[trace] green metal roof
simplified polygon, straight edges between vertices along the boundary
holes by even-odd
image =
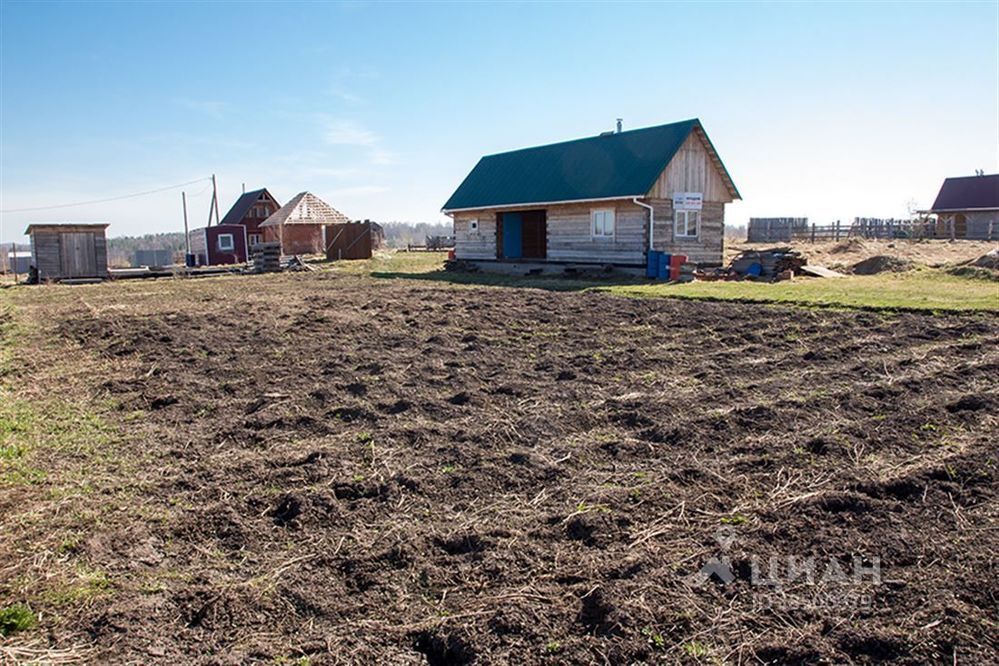
[[[692,131],[700,126],[699,120],[692,119],[676,123],[580,139],[486,156],[480,160],[443,207],[444,211],[511,205],[645,196]],[[736,198],[738,193],[725,171],[725,175]]]

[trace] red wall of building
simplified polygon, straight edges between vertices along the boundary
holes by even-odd
[[[278,210],[279,207],[276,202],[266,201],[258,201],[250,208],[238,224],[246,228],[247,238],[252,234],[260,234],[262,242],[267,240],[265,233],[266,229],[260,229],[259,226],[268,217]],[[266,211],[263,217],[258,216],[254,216],[255,209],[266,207]]]
[[[246,229],[243,225],[232,224],[230,225],[220,225],[209,227],[205,229],[207,243],[208,263],[212,265],[220,265],[242,263],[247,262],[247,240]],[[232,234],[234,242],[234,250],[230,252],[221,251],[218,246],[218,237],[225,234]]]

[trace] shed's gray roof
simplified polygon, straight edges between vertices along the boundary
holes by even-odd
[[[105,229],[109,227],[111,223],[77,222],[65,222],[61,223],[30,223],[23,234],[29,235],[35,231],[71,231],[74,229],[92,230]]]

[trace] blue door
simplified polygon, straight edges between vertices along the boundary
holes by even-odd
[[[509,259],[518,259],[522,258],[523,249],[523,230],[522,217],[520,213],[504,213],[502,222],[503,248],[503,257]]]

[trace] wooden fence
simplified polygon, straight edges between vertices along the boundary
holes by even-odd
[[[799,241],[806,242],[817,242],[836,241],[847,238],[890,239],[999,240],[999,225],[991,225],[981,234],[970,234],[966,225],[955,223],[954,219],[940,220],[926,219],[910,220],[871,218],[855,218],[852,224],[844,224],[839,221],[826,225],[808,224],[807,218],[750,218],[747,234],[747,241],[767,243]]]

